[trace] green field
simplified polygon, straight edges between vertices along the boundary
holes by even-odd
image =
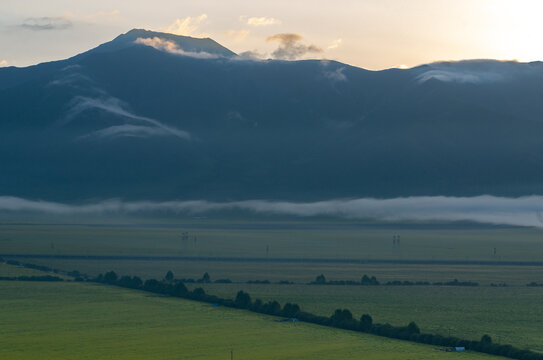
[[[0,308],[10,310],[0,312],[0,358],[14,360],[25,359],[229,359],[232,348],[236,359],[448,359],[487,359],[498,358],[477,353],[444,353],[424,345],[302,323],[275,322],[272,317],[239,310],[211,306],[207,304],[174,298],[154,296],[147,293],[93,284],[67,282],[63,283],[13,282],[0,281]]]
[[[239,290],[244,290],[254,298],[265,300],[276,300],[282,303],[291,302],[299,304],[303,310],[320,315],[330,316],[336,308],[348,308],[357,319],[364,313],[370,314],[376,322],[404,326],[414,320],[424,332],[477,340],[484,334],[488,334],[497,342],[538,351],[543,351],[541,336],[543,332],[543,308],[540,303],[543,296],[543,287],[479,287],[415,286],[382,286],[378,287],[364,286],[267,285],[249,284],[196,284],[189,287],[201,286],[209,293],[232,299]]]
[[[383,224],[337,221],[248,221],[211,219],[154,221],[147,220],[118,223],[99,222],[90,224],[9,223],[0,219],[0,253],[80,254],[91,255],[103,254],[112,255],[156,255],[258,257],[335,258],[463,260],[543,261],[543,230],[535,228],[497,227],[478,225],[424,224]],[[401,235],[401,246],[393,246],[392,235]],[[188,239],[181,238],[182,232],[188,232]]]
[[[234,281],[265,279],[273,281],[286,280],[303,283],[313,280],[316,275],[324,273],[331,279],[358,280],[362,274],[376,275],[380,280],[445,281],[454,279],[475,281],[485,284],[504,282],[511,285],[523,285],[532,281],[543,282],[543,266],[406,265],[402,264],[365,264],[311,263],[303,260],[317,258],[413,260],[429,260],[543,261],[543,230],[534,228],[496,227],[470,224],[383,224],[326,220],[320,221],[281,221],[205,219],[181,219],[177,220],[135,219],[119,222],[99,220],[71,219],[72,223],[61,224],[57,222],[11,223],[0,220],[0,253],[39,254],[190,256],[297,258],[302,261],[294,263],[251,262],[247,263],[182,261],[87,261],[60,259],[33,259],[29,262],[66,270],[78,270],[93,276],[112,269],[121,274],[132,274],[147,278],[157,278],[170,269],[181,277],[198,277],[207,271],[217,278],[229,278]],[[396,234],[401,234],[401,246],[393,246],[391,237]],[[182,232],[188,232],[188,239],[181,236]]]
[[[235,282],[245,282],[249,280],[265,280],[276,281],[286,280],[304,284],[314,280],[316,276],[322,273],[330,280],[354,280],[359,281],[363,274],[375,276],[382,282],[397,280],[424,281],[436,282],[441,281],[449,281],[454,279],[475,281],[485,286],[495,283],[505,282],[509,285],[523,286],[532,281],[543,283],[543,266],[487,266],[465,265],[412,265],[382,264],[330,264],[296,263],[246,262],[197,261],[147,261],[125,260],[80,260],[58,259],[18,259],[22,261],[65,270],[78,270],[91,276],[113,270],[119,274],[136,275],[145,279],[150,278],[162,278],[167,271],[171,270],[180,278],[200,278],[204,272],[208,272],[214,280],[224,278],[228,278]]]
[[[7,277],[30,276],[40,276],[47,275],[43,272],[38,270],[24,268],[22,267],[10,265],[5,265],[7,264],[0,263],[0,277]]]
[[[543,352],[540,336],[543,332],[543,309],[537,305],[543,296],[543,288],[529,288],[524,285],[533,281],[543,284],[543,266],[497,265],[435,265],[316,263],[306,261],[282,263],[268,261],[246,262],[199,261],[83,260],[59,259],[22,259],[18,261],[42,265],[67,271],[77,270],[92,276],[112,270],[119,274],[161,279],[168,270],[172,270],[177,278],[199,278],[207,271],[213,280],[228,278],[236,283],[228,285],[208,284],[204,286],[209,293],[230,298],[241,288],[256,297],[300,304],[304,310],[328,316],[337,308],[348,308],[358,317],[363,313],[370,313],[376,322],[404,325],[413,320],[426,332],[476,339],[487,332],[497,342]],[[497,227],[468,224],[383,224],[329,220],[315,221],[192,219],[150,219],[115,220],[90,222],[84,219],[71,219],[71,223],[41,222],[22,224],[0,223],[0,253],[106,255],[205,256],[261,258],[272,257],[308,259],[315,258],[342,258],[444,260],[543,261],[542,229],[531,228]],[[433,282],[455,280],[480,282],[480,287],[404,287],[312,286],[304,285],[323,272],[329,280],[359,280],[363,274],[375,276],[382,282],[394,280],[427,281]],[[276,281],[284,280],[293,281],[296,285],[247,285],[246,280],[265,280]],[[394,234],[401,234],[401,246],[394,246],[391,239]],[[489,284],[504,282],[510,286],[495,288]],[[189,235],[188,240],[180,235],[186,231]]]

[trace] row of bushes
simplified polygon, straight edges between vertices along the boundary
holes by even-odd
[[[311,285],[351,285],[376,286],[382,284],[373,276],[363,275],[360,281],[346,280],[341,280],[327,281],[325,276],[322,274],[317,276],[314,281],[309,283]],[[461,281],[454,279],[453,281],[443,282],[436,282],[432,283],[425,281],[419,281],[415,282],[406,280],[404,281],[390,281],[382,285],[389,286],[411,286],[415,285],[426,286],[432,285],[437,286],[478,286],[479,284],[475,282],[467,281]]]
[[[302,311],[297,304],[287,303],[282,307],[277,301],[262,302],[259,298],[253,301],[250,295],[243,291],[239,291],[234,299],[226,299],[207,294],[200,286],[190,292],[182,282],[168,281],[160,281],[153,279],[143,281],[138,277],[125,276],[118,278],[114,271],[103,274],[92,280],[97,282],[142,290],[165,295],[179,297],[194,300],[261,313],[289,318],[295,318],[301,321],[355,331],[364,332],[386,337],[417,342],[436,346],[455,347],[464,347],[470,350],[522,360],[543,360],[543,354],[536,353],[529,350],[518,349],[510,345],[493,344],[491,337],[485,334],[479,341],[474,341],[438,335],[422,333],[416,323],[412,322],[403,327],[393,326],[389,324],[374,324],[371,316],[367,314],[362,315],[360,319],[355,319],[349,309],[337,309],[330,317],[320,316]]]
[[[327,281],[326,277],[322,274],[315,278],[315,281],[308,283],[310,285],[356,285],[373,286],[380,285],[379,281],[377,280],[375,276],[371,276],[363,275],[359,282],[351,280]]]

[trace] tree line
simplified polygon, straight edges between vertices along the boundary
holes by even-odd
[[[375,276],[363,275],[360,281],[348,280],[327,280],[323,274],[321,274],[316,277],[314,281],[307,283],[310,285],[351,285],[374,286],[382,285],[387,286],[412,286],[416,285],[421,286],[431,286],[429,285],[438,286],[478,286],[478,282],[466,281],[460,281],[457,279],[445,282],[435,282],[431,283],[426,281],[410,281],[406,280],[402,281],[397,280],[395,281],[389,281],[383,284],[377,280]]]

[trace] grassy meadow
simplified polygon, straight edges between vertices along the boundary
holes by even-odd
[[[469,224],[385,224],[343,221],[308,221],[208,219],[163,220],[152,219],[108,220],[73,219],[69,222],[31,220],[26,223],[0,222],[0,253],[39,254],[193,256],[240,257],[251,258],[296,258],[302,261],[284,263],[268,261],[238,262],[185,260],[181,261],[105,260],[22,258],[18,260],[68,271],[75,270],[93,276],[113,270],[119,274],[160,279],[171,269],[177,278],[199,278],[207,271],[213,280],[229,278],[234,284],[203,284],[208,293],[230,298],[239,290],[247,291],[255,298],[297,303],[306,311],[328,316],[337,308],[349,308],[357,318],[364,313],[370,313],[376,322],[404,325],[413,320],[426,332],[476,339],[488,332],[495,341],[543,352],[539,334],[543,333],[543,309],[538,304],[543,295],[543,287],[531,288],[524,285],[533,281],[543,284],[543,266],[504,265],[438,264],[317,263],[301,260],[315,258],[358,259],[376,259],[530,261],[543,261],[543,230],[534,228],[500,227]],[[478,287],[401,286],[397,287],[311,286],[304,285],[322,273],[330,280],[359,280],[363,274],[377,277],[380,282],[399,280],[438,282],[456,279],[481,283]],[[257,285],[245,284],[247,280],[293,281],[294,285]],[[51,284],[29,283],[41,291]],[[401,245],[393,245],[392,236],[400,234]],[[491,287],[490,283],[505,283],[508,287]],[[84,285],[66,284],[74,290]],[[12,271],[0,265],[0,273]],[[16,303],[10,303],[8,308],[16,307]]]
[[[8,277],[31,276],[42,276],[47,275],[42,271],[16,266],[0,263],[0,277]],[[62,275],[56,275],[54,276],[62,277]]]
[[[87,223],[20,223],[0,222],[0,253],[69,254],[96,255],[213,256],[236,257],[259,257],[373,259],[532,261],[543,261],[543,230],[534,228],[498,227],[469,224],[386,224],[324,220],[320,221],[248,221],[211,219],[149,221],[117,223],[103,222]],[[393,235],[401,235],[400,246],[394,246],[392,240]],[[186,231],[188,238],[181,237]]]
[[[190,289],[201,285],[208,293],[227,298],[234,298],[238,290],[244,290],[254,298],[260,298],[265,301],[276,300],[281,303],[292,302],[299,304],[303,310],[320,315],[329,316],[338,308],[348,308],[358,320],[363,313],[369,313],[376,323],[389,323],[396,326],[404,326],[414,320],[423,332],[479,340],[483,334],[489,334],[495,342],[503,343],[542,352],[541,334],[543,333],[543,308],[540,303],[543,293],[543,287],[474,287],[432,286],[333,286],[293,285],[227,284],[190,284]]]
[[[94,284],[69,282],[59,283],[38,283],[1,281],[0,286],[0,308],[11,310],[0,312],[0,358],[13,360],[26,359],[71,359],[230,359],[230,351],[234,350],[234,359],[353,359],[357,358],[374,359],[492,359],[497,357],[476,353],[446,353],[437,351],[434,347],[342,330],[301,323],[276,322],[273,317],[175,298],[155,296],[142,292]]]

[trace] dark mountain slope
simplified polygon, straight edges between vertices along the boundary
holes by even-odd
[[[67,60],[24,69],[0,69],[0,162],[2,169],[0,188],[4,194],[62,200],[117,197],[137,199],[199,198],[210,199],[242,199],[255,198],[309,200],[337,197],[385,197],[419,195],[474,195],[483,193],[514,196],[543,192],[543,68],[539,62],[530,64],[477,61],[431,64],[408,70],[395,69],[373,72],[329,61],[256,61],[243,59],[208,39],[201,40],[134,30],[102,46]],[[135,42],[140,37],[168,40],[177,44],[174,53]]]

